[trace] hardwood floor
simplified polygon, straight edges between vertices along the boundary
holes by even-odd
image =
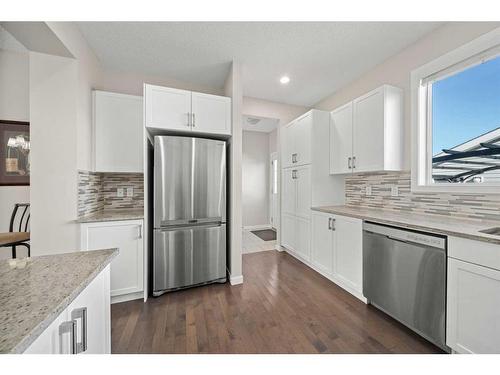
[[[150,298],[146,304],[139,300],[112,305],[112,353],[441,353],[440,349],[434,346],[391,318],[371,306],[366,305],[311,269],[284,252],[266,251],[243,255],[244,284],[232,287],[228,284],[211,285],[167,294],[157,298]]]

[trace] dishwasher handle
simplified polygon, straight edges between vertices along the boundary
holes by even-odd
[[[395,227],[365,222],[362,229],[366,232],[384,236],[390,239],[412,244],[421,245],[438,249],[445,251],[446,247],[446,237],[432,234],[426,233]]]

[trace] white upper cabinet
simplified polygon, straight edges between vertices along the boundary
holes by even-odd
[[[292,132],[295,142],[294,147],[295,161],[294,165],[305,165],[311,163],[311,137],[313,122],[313,116],[311,111],[307,115],[303,116],[297,120],[292,128]]]
[[[193,131],[197,131],[205,133],[226,134],[231,134],[231,98],[207,94],[192,92],[192,123]]]
[[[143,132],[142,128],[143,116],[143,110],[142,97],[101,91],[93,91],[93,169],[97,172],[143,172]]]
[[[227,97],[206,94],[152,85],[146,84],[144,88],[145,102],[145,127],[166,130],[207,134],[231,135],[231,99]]]
[[[282,167],[292,167],[309,164],[311,163],[311,137],[313,118],[313,112],[308,112],[308,113],[287,125],[282,131],[283,146],[282,161]]]
[[[331,113],[330,130],[330,174],[340,174],[351,173],[352,154],[353,132],[353,128],[352,124],[353,120],[353,115],[352,102],[339,108]]]
[[[146,106],[145,109],[145,115],[146,127],[158,128],[159,129],[180,130],[184,131],[191,130],[191,92],[189,91],[151,85],[145,85],[145,90],[144,94]]]
[[[403,97],[402,90],[388,85],[384,85],[358,98],[344,106],[332,112],[332,117],[330,135],[330,173],[337,174],[364,172],[403,170]],[[349,117],[351,117],[351,132],[349,132]]]

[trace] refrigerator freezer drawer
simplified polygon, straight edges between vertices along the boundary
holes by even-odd
[[[209,224],[189,227],[175,227],[171,229],[158,229],[154,231],[153,291],[153,295],[159,295],[167,291],[226,278],[226,224]]]

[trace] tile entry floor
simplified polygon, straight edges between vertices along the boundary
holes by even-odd
[[[243,230],[243,235],[242,239],[243,245],[242,252],[243,254],[254,253],[263,251],[274,250],[276,245],[276,240],[268,241],[264,241],[249,230]]]

